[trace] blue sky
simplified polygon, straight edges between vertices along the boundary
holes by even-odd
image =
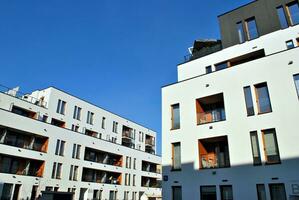
[[[177,81],[176,65],[181,62],[195,39],[220,38],[217,16],[236,7],[249,2],[249,0],[226,1],[220,0],[188,0],[184,1],[172,0],[151,0],[147,1],[137,0],[79,0],[53,0],[49,1],[41,0],[29,0],[23,1],[3,0],[0,4],[0,59],[1,77],[0,84],[12,87],[19,85],[22,91],[27,92],[52,85],[146,126],[158,131],[158,153],[161,153],[161,86]]]

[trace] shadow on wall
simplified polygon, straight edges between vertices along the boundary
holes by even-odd
[[[294,158],[290,159],[285,159],[276,164],[269,164],[263,163],[260,165],[254,165],[250,163],[221,168],[210,168],[200,169],[196,167],[200,165],[193,162],[187,163],[181,163],[181,170],[173,170],[171,165],[163,166],[163,178],[162,189],[163,199],[172,200],[172,186],[182,186],[182,191],[183,199],[200,199],[200,186],[216,186],[218,189],[220,185],[232,185],[233,191],[234,199],[238,199],[242,198],[243,200],[250,199],[250,200],[257,199],[257,184],[264,184],[268,199],[270,199],[270,185],[282,183],[285,187],[286,196],[287,196],[289,200],[299,200],[299,158]],[[221,199],[219,195],[217,199]]]

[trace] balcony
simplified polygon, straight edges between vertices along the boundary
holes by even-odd
[[[37,113],[29,110],[23,109],[25,108],[18,107],[14,105],[12,108],[12,111],[10,111],[16,114],[20,115],[34,119],[37,119]]]
[[[153,136],[147,135],[144,137],[146,138],[145,141],[145,145],[148,146],[155,146],[155,138]]]
[[[135,140],[134,142],[135,136],[133,132],[133,129],[126,126],[123,126],[122,139],[122,145],[125,146],[132,148],[135,148]]]
[[[41,107],[46,108],[48,102],[44,101],[44,97],[38,98],[36,98],[28,94],[25,94],[19,91],[19,87],[14,88],[12,89],[2,85],[0,85],[0,92],[1,92],[12,97],[25,101],[30,103]]]
[[[21,148],[42,152],[47,152],[48,144],[49,139],[46,137],[40,136],[30,133],[13,129],[1,128],[0,129],[0,144],[3,144],[16,147]]]
[[[101,183],[108,184],[121,185],[121,173],[112,172],[100,170],[91,169],[87,168],[83,168],[82,177],[82,181],[84,182],[88,182]]]
[[[120,155],[110,153],[97,150],[89,148],[86,148],[85,151],[84,160],[94,162],[99,163],[116,166],[122,167],[122,158],[124,158]]]
[[[57,126],[63,128],[65,128],[65,122],[54,118],[52,118],[51,123],[52,125]]]
[[[0,154],[0,173],[5,173],[19,175],[30,176],[41,177],[43,176],[44,166],[45,162],[40,160],[36,160],[18,157],[16,157]]]
[[[161,172],[161,166],[158,164],[145,161],[142,161],[142,171],[154,173],[156,173],[160,174]]]
[[[197,123],[198,125],[203,124],[217,122],[226,120],[226,116],[225,112],[223,95],[222,93],[214,95],[210,96],[201,98],[196,100]]]
[[[162,187],[161,180],[157,180],[156,178],[147,177],[143,176],[141,178],[141,186],[144,187],[156,188],[160,188]]]
[[[98,133],[94,131],[87,129],[85,129],[85,135],[87,135],[93,137],[98,138]]]
[[[198,140],[200,166],[200,169],[219,168],[230,167],[229,151],[228,148],[227,136],[221,136],[223,137],[218,137]]]

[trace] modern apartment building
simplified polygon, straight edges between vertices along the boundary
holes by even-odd
[[[298,129],[299,95],[299,13],[298,0],[257,0],[219,16],[221,35],[221,40],[196,40],[184,62],[178,65],[178,82],[162,87],[162,131],[163,199],[176,200],[196,200],[274,200],[299,199],[299,133]]]
[[[161,157],[156,155],[156,136],[155,132],[136,123],[119,116],[53,87],[35,91],[30,94],[20,94],[17,88],[10,90],[3,89],[0,95],[0,200],[12,200],[23,199],[34,200],[44,191],[74,192],[74,199],[127,200],[148,199],[146,198],[157,199],[161,196]]]

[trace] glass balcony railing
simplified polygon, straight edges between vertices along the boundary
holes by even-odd
[[[198,124],[202,124],[215,122],[222,121],[226,120],[225,112],[224,108],[219,108],[221,109],[216,109],[205,112],[199,113],[197,113]]]

